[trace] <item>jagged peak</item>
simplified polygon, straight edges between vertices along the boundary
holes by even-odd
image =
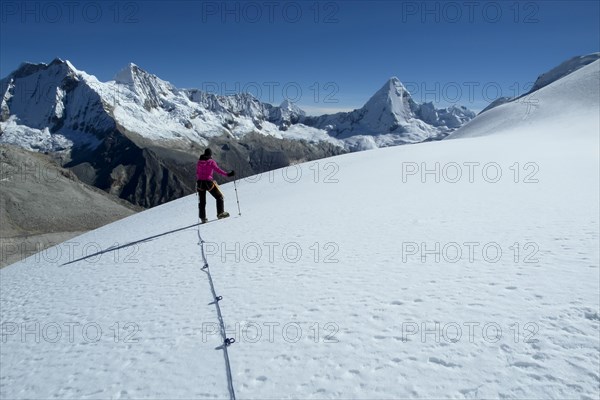
[[[114,78],[117,83],[132,84],[134,83],[133,76],[135,72],[135,69],[139,68],[134,64],[134,63],[130,63],[127,65],[118,72],[117,73]]]
[[[286,98],[281,103],[279,107],[283,109],[291,110],[296,111],[302,111],[295,103]]]
[[[120,83],[126,85],[135,86],[139,84],[145,85],[156,86],[156,85],[171,89],[174,87],[170,83],[149,72],[135,64],[131,62],[116,74],[114,79],[116,83]]]
[[[306,114],[304,110],[303,110],[299,107],[293,102],[292,102],[288,99],[284,99],[279,106],[282,112],[295,114],[301,116],[305,116]]]
[[[44,63],[22,62],[19,67],[8,75],[8,78],[19,78],[31,75],[39,71],[48,67],[48,65]]]
[[[75,75],[80,73],[73,65],[70,61],[66,60],[56,57],[49,63],[43,63],[25,62],[21,63],[17,69],[7,76],[16,79],[26,77],[44,70],[47,70],[51,68],[63,68],[66,75],[67,74],[71,74]]]
[[[280,105],[280,108],[291,109],[294,105],[294,103],[290,101],[287,98],[283,100]]]
[[[79,72],[75,66],[68,60],[64,60],[58,57],[55,57],[49,65],[48,63],[48,67],[56,66],[63,67],[70,71],[74,73],[78,73]]]
[[[242,99],[253,101],[258,101],[258,99],[250,92],[241,92],[239,93],[235,93],[233,96],[237,98]],[[226,98],[229,95],[225,95]]]
[[[144,79],[149,79],[158,82],[164,82],[155,75],[151,74],[134,63],[130,62],[122,69],[116,74],[114,80],[118,83],[132,85],[136,83],[136,77]]]
[[[49,66],[56,65],[65,64],[65,61],[58,57],[56,57],[50,62]]]

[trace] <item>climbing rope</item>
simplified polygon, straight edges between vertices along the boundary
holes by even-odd
[[[236,400],[233,384],[230,362],[228,354],[228,347],[235,342],[235,338],[227,338],[225,326],[219,303],[223,298],[222,296],[217,296],[212,276],[205,252],[204,244],[205,242],[201,235],[199,224],[197,232],[203,261],[203,266],[201,269],[207,274],[210,285],[220,327],[220,331],[222,339],[222,348],[224,355],[228,384],[228,388],[231,400]]]

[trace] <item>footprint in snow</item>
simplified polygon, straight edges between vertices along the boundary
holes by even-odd
[[[507,345],[506,344],[502,344],[500,347],[502,350],[508,353],[511,353],[512,352],[511,348]]]
[[[442,360],[435,357],[429,357],[428,361],[434,363],[441,365],[445,367],[452,368],[457,367],[461,367],[460,365]]]
[[[542,368],[541,366],[535,363],[520,361],[512,364],[510,365],[516,367],[525,369],[534,368],[538,369]]]
[[[600,321],[600,317],[598,313],[597,312],[589,311],[591,312],[584,311],[584,317],[589,320],[593,320]]]

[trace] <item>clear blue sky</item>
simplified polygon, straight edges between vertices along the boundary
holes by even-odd
[[[131,62],[179,87],[196,88],[222,93],[245,89],[267,102],[278,103],[287,96],[312,113],[359,107],[393,75],[405,83],[417,101],[432,101],[443,106],[456,102],[478,111],[499,94],[508,95],[520,93],[541,73],[574,56],[600,51],[600,10],[598,1],[329,1],[241,1],[235,2],[209,1],[4,1],[0,2],[0,74],[3,78],[24,61],[49,62],[56,57],[69,60],[77,67],[105,81],[113,78],[116,72]]]

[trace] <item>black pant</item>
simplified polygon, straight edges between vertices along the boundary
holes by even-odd
[[[217,216],[224,212],[224,197],[219,188],[216,182],[212,181],[205,181],[197,180],[197,189],[199,197],[199,215],[202,220],[206,218],[206,194],[207,190],[216,200],[217,210]]]

